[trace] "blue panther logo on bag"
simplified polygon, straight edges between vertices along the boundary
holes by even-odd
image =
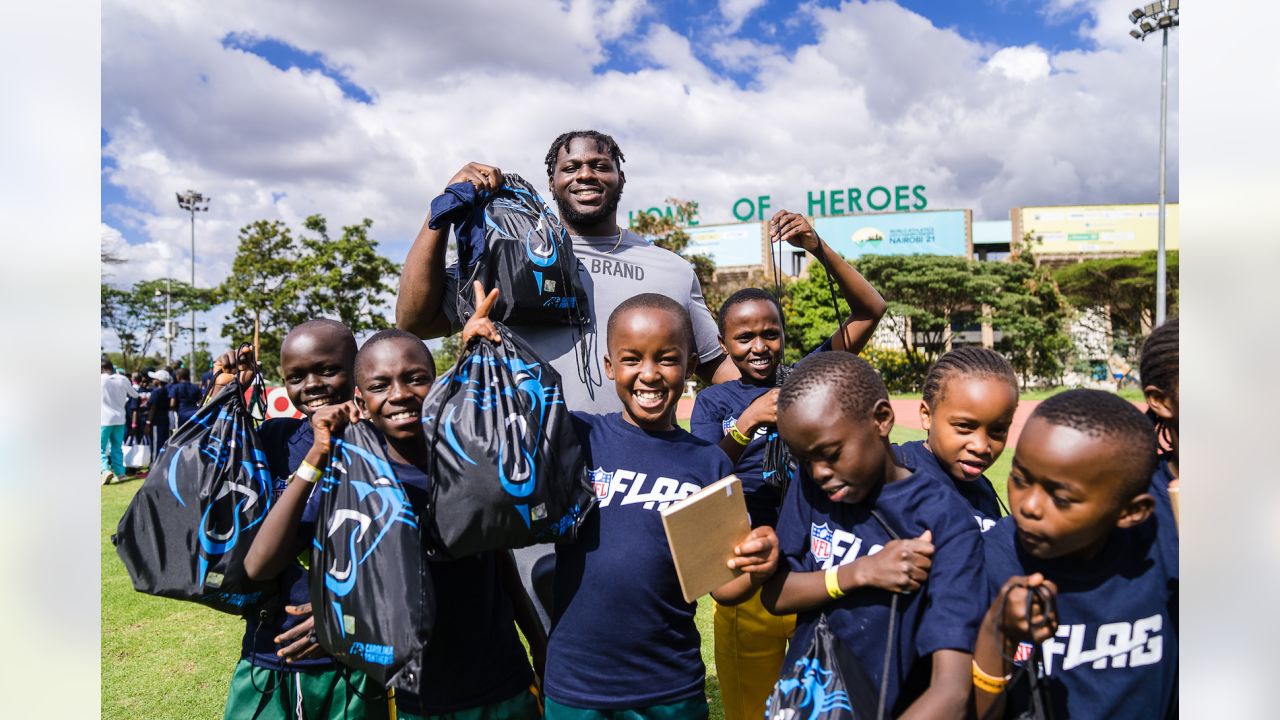
[[[834,683],[833,673],[825,668],[816,658],[803,658],[795,663],[795,668],[798,678],[780,680],[777,685],[779,690],[787,694],[797,689],[801,690],[801,699],[795,707],[780,711],[769,720],[800,720],[802,716],[807,720],[817,720],[824,714],[840,709],[852,711],[847,691],[832,690]],[[796,711],[804,709],[810,710],[806,716]]]
[[[422,551],[418,517],[373,428],[365,421],[344,429],[341,438],[335,438],[330,463],[313,493],[319,493],[316,532],[312,545],[311,590],[318,643],[335,658],[385,685],[403,680],[408,687],[415,687],[419,653],[428,641],[434,615],[434,601]]]
[[[559,374],[502,324],[494,323],[502,337],[501,344],[480,338],[467,347],[453,367],[437,379],[423,405],[423,422],[430,450],[431,504],[433,510],[424,523],[425,536],[433,550],[453,558],[485,551],[516,548],[538,543],[573,540],[579,525],[596,502],[578,440],[564,403]]]

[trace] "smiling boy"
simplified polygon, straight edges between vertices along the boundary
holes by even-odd
[[[694,615],[696,604],[684,602],[659,511],[731,473],[731,463],[718,447],[695,437],[675,424],[674,412],[686,379],[697,363],[690,320],[682,305],[662,295],[642,294],[620,304],[609,318],[605,371],[614,384],[624,412],[607,415],[573,414],[586,450],[599,505],[583,525],[576,543],[557,546],[554,623],[549,643],[545,684],[547,719],[602,720],[615,716],[647,720],[707,717],[704,670]],[[718,602],[729,604],[745,601],[771,575],[777,564],[776,540],[771,528],[754,529],[728,564],[744,573],[712,593]]]
[[[1054,718],[1151,718],[1174,712],[1178,650],[1176,601],[1179,569],[1167,560],[1176,556],[1177,535],[1171,516],[1155,513],[1156,502],[1147,490],[1155,458],[1155,438],[1151,422],[1129,402],[1107,391],[1071,390],[1052,397],[1038,406],[1022,431],[1008,480],[1010,516],[1003,519],[985,536],[987,576],[996,597],[981,624],[973,670],[979,716],[996,704],[995,716],[1015,717],[1029,702],[1024,682],[1007,687],[1015,666],[1023,664],[1037,643]],[[1028,614],[1027,587],[1043,588],[1048,604],[1035,603]]]

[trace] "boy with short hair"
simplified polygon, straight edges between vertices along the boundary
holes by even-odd
[[[987,577],[997,596],[983,619],[972,667],[978,712],[983,717],[994,704],[996,716],[1012,717],[1029,703],[1024,682],[1008,687],[1011,674],[1030,657],[1033,642],[1038,644],[1054,718],[1151,718],[1169,714],[1176,689],[1178,646],[1176,601],[1179,569],[1167,559],[1176,556],[1177,535],[1170,516],[1155,513],[1156,503],[1148,489],[1156,452],[1153,424],[1129,402],[1109,392],[1073,389],[1046,400],[1036,408],[1020,435],[1008,484],[1010,513],[985,536]],[[1029,587],[1039,595],[1028,610]]]
[[[887,716],[906,718],[963,718],[969,703],[971,651],[987,595],[981,572],[981,537],[966,502],[949,486],[899,465],[888,440],[895,419],[884,382],[866,361],[848,353],[828,352],[802,359],[784,383],[777,402],[778,430],[805,473],[789,485],[776,530],[784,563],[762,592],[763,605],[773,613],[800,613],[783,669],[802,661],[823,615],[831,632],[854,654],[871,684],[883,688]],[[896,619],[892,623],[893,593],[901,593]],[[891,643],[888,631],[897,626]],[[891,656],[886,670],[886,647]],[[925,677],[913,676],[913,667]]]
[[[246,558],[246,571],[256,579],[275,579],[285,602],[283,610],[270,610],[261,618],[247,618],[240,659],[232,676],[224,720],[292,720],[296,718],[386,718],[386,709],[381,690],[369,683],[363,673],[344,668],[323,653],[315,641],[307,571],[295,557],[308,538],[298,537],[299,546],[286,560],[269,568],[250,568],[251,558]],[[258,431],[279,496],[303,462],[314,438],[310,419],[319,409],[351,401],[354,393],[355,338],[346,326],[332,319],[315,319],[295,326],[280,345],[281,373],[288,398],[303,414],[305,419],[277,418],[264,421]],[[215,383],[220,386],[228,382],[237,365],[246,381],[252,377],[252,349],[244,344],[237,357],[229,352],[217,362],[223,373]]]
[[[662,295],[641,294],[621,303],[608,319],[605,370],[623,404],[623,413],[606,415],[573,414],[586,451],[600,506],[584,523],[576,543],[557,546],[554,623],[549,644],[545,687],[547,719],[600,720],[617,716],[645,720],[707,718],[704,669],[694,615],[696,604],[684,602],[659,511],[730,474],[733,465],[717,446],[699,439],[674,424],[674,413],[686,379],[697,365],[690,317],[682,305]],[[744,574],[711,593],[719,603],[730,604],[747,600],[773,572],[777,563],[776,538],[766,525],[753,531],[727,563]]]

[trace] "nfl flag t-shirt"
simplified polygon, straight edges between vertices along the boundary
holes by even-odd
[[[979,623],[989,604],[982,569],[982,537],[968,506],[953,489],[918,471],[905,479],[882,485],[877,494],[858,504],[834,503],[805,472],[789,485],[776,531],[782,559],[794,573],[821,571],[878,553],[893,538],[871,513],[873,507],[901,539],[914,538],[931,529],[935,553],[928,579],[919,590],[900,597],[888,682],[887,707],[903,710],[898,696],[914,662],[940,650],[972,651]],[[796,631],[789,645],[783,669],[791,668],[808,650],[821,613],[826,613],[829,628],[856,657],[877,689],[882,680],[893,593],[879,588],[859,588],[814,610],[798,613]]]
[[[773,388],[753,385],[738,379],[717,385],[713,385],[698,393],[690,422],[690,428],[693,434],[703,440],[717,445],[749,405]],[[780,488],[766,484],[764,476],[764,457],[766,442],[770,434],[777,431],[773,428],[760,427],[745,448],[733,472],[741,480],[752,526],[776,526],[782,492]]]
[[[972,508],[972,514],[979,528],[984,533],[993,527],[1002,516],[999,499],[995,488],[985,475],[981,475],[971,480],[959,481],[951,477],[928,448],[925,441],[913,441],[892,447],[900,463],[912,470],[924,473],[954,488]]]
[[[1137,527],[1113,531],[1104,548],[1092,559],[1037,560],[1022,548],[1013,518],[1004,518],[985,537],[988,580],[993,594],[1012,576],[1039,572],[1057,585],[1056,609],[1059,625],[1055,635],[1041,644],[1043,665],[1055,718],[1105,718],[1115,720],[1164,717],[1175,692],[1178,655],[1177,617],[1170,608],[1177,595],[1177,568],[1165,565],[1165,558],[1176,557],[1176,536],[1163,513],[1157,513]],[[1007,714],[1012,715],[1027,705],[1026,682],[1020,682],[1011,690]],[[1014,657],[1025,661],[1031,646],[1023,642]]]
[[[732,468],[724,452],[681,429],[658,432],[645,431],[624,421],[619,414],[599,416],[574,413],[575,425],[584,439],[593,485],[600,504],[582,525],[577,542],[556,546],[555,609],[547,656],[545,696],[570,707],[607,710],[649,707],[699,696],[704,692],[705,674],[694,616],[697,604],[684,602],[659,511],[731,473]]]

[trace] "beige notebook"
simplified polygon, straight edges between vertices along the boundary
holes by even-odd
[[[685,601],[691,602],[739,576],[742,572],[728,568],[726,563],[734,556],[734,548],[746,539],[751,529],[740,480],[733,474],[660,511]]]

